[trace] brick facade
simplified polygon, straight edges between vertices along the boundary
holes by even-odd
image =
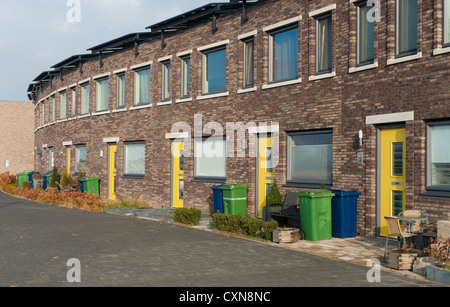
[[[14,174],[33,169],[33,162],[34,140],[33,134],[34,130],[34,104],[30,101],[0,101],[0,106],[2,110],[0,117],[0,173],[7,172]]]
[[[65,169],[66,159],[64,142],[71,142],[72,174],[75,156],[74,147],[78,144],[87,144],[87,175],[101,177],[101,194],[107,195],[107,146],[103,138],[119,138],[117,153],[117,193],[124,197],[143,197],[154,207],[171,207],[171,140],[165,138],[175,122],[186,122],[194,129],[194,116],[201,113],[204,127],[207,122],[219,122],[225,128],[226,122],[280,123],[280,162],[273,172],[282,192],[297,191],[306,187],[286,184],[287,172],[287,132],[331,129],[333,137],[333,189],[351,188],[362,192],[358,204],[358,234],[371,236],[376,234],[377,216],[377,133],[379,126],[365,123],[368,116],[413,112],[413,120],[400,121],[406,127],[406,207],[427,211],[433,219],[443,218],[450,209],[449,197],[423,195],[426,185],[426,120],[450,119],[450,93],[448,89],[450,53],[433,54],[433,50],[442,49],[441,1],[418,0],[418,48],[419,58],[394,64],[390,60],[395,59],[395,0],[382,2],[381,21],[375,23],[375,67],[365,70],[350,72],[356,65],[356,5],[346,0],[333,1],[325,0],[318,1],[266,0],[250,6],[247,10],[248,21],[242,24],[240,11],[218,18],[216,32],[211,32],[211,21],[205,21],[165,36],[166,47],[162,48],[160,39],[140,44],[137,56],[133,47],[102,56],[102,67],[97,59],[83,63],[82,72],[75,68],[64,73],[62,78],[56,77],[36,96],[35,125],[35,147],[54,147],[56,167]],[[299,82],[267,88],[269,67],[269,35],[263,28],[299,16]],[[227,96],[198,100],[202,93],[202,54],[196,48],[226,40]],[[332,74],[327,78],[311,80],[315,73],[315,18],[308,13],[328,6],[332,12],[333,34]],[[226,183],[249,183],[247,213],[255,215],[256,158],[249,156],[251,144],[246,149],[246,157],[227,158]],[[197,207],[208,213],[212,211],[211,183],[194,180],[194,158],[185,158],[185,207]],[[146,157],[144,179],[123,178],[124,145],[128,141],[145,141]],[[134,90],[134,73],[131,66],[151,61],[151,107],[133,110]],[[257,90],[240,93],[243,75],[243,44],[237,36],[257,30],[254,38],[255,52],[254,82]],[[181,59],[176,54],[190,50],[192,100],[176,103],[180,96]],[[95,82],[93,77],[109,73],[109,113],[95,114]],[[56,119],[59,119],[59,90],[67,88],[67,108],[68,120],[41,120],[43,103],[47,111],[53,93],[56,100]],[[171,55],[171,90],[172,103],[161,105],[162,67],[158,59]],[[116,81],[114,71],[126,69],[126,112],[116,112]],[[90,115],[79,119],[81,90],[79,82],[88,79],[90,83]],[[35,166],[41,172],[47,172],[48,156],[46,148],[41,155],[36,155]],[[76,92],[76,118],[70,118],[72,84]],[[358,130],[364,133],[364,145],[359,147]],[[364,153],[364,163],[357,164],[357,153]],[[253,139],[247,134],[246,140]]]

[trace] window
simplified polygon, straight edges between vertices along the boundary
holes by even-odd
[[[52,96],[52,122],[55,122],[56,118],[56,101],[55,96]]]
[[[89,84],[87,83],[81,86],[81,115],[85,115],[89,113]]]
[[[319,74],[324,73],[328,73],[332,72],[332,13],[327,13],[316,17],[316,73]]]
[[[293,26],[273,31],[269,33],[269,82],[279,82],[298,78],[298,25],[296,24]]]
[[[41,120],[41,125],[42,127],[45,123],[45,101],[42,101],[41,104],[42,115]]]
[[[225,47],[221,47],[218,49],[214,49],[207,51],[203,52],[202,81],[202,94],[210,94],[222,92],[226,92],[226,51]]]
[[[60,93],[60,119],[65,119],[66,117],[66,104],[67,106],[66,99],[66,91]]]
[[[47,123],[50,123],[50,102],[47,98],[46,103],[47,107],[48,105],[47,119]]]
[[[208,137],[210,138],[199,139],[195,139],[194,142],[195,143],[194,152],[195,157],[194,164],[195,172],[194,176],[197,178],[201,178],[226,179],[226,143],[224,137]]]
[[[288,135],[288,160],[287,181],[293,183],[328,184],[332,184],[332,134],[331,130],[323,130],[325,131],[305,132],[301,132],[293,133]]]
[[[397,0],[396,15],[396,55],[401,56],[413,54],[417,53],[417,0]]]
[[[145,175],[145,142],[129,142],[124,144],[124,175],[128,175],[143,176]]]
[[[122,74],[117,75],[117,109],[121,109],[125,107],[125,75],[124,73]]]
[[[253,87],[254,85],[254,39],[253,37],[243,41],[244,47],[244,58],[243,56],[244,61],[243,66],[244,64],[243,75],[243,87],[246,88]]]
[[[96,81],[96,112],[104,111],[108,110],[108,99],[109,79],[107,78],[103,79],[100,79]]]
[[[170,61],[165,61],[167,62],[162,62],[162,101],[169,101],[170,99]]]
[[[450,0],[443,0],[443,45],[446,46],[450,46]]]
[[[150,67],[148,67],[143,69],[137,70],[135,72],[135,97],[134,104],[135,106],[142,105],[146,105],[150,104]]]
[[[374,22],[369,22],[367,16],[371,8],[367,6],[367,1],[363,1],[357,4],[357,64],[362,65],[369,64],[374,62]]]
[[[450,191],[450,144],[448,140],[450,140],[450,120],[445,121],[433,122],[428,123],[427,130],[427,190],[441,190]]]
[[[71,91],[72,97],[72,101],[71,116],[74,117],[76,116],[76,92],[75,88],[72,88]]]
[[[86,172],[87,158],[87,156],[86,145],[79,145],[75,147],[75,172]]]
[[[52,170],[54,166],[54,149],[53,147],[49,147],[48,150],[48,170],[51,171],[52,171]]]
[[[190,57],[189,56],[181,58],[181,98],[189,98],[190,96]]]

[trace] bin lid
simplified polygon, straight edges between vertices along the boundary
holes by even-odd
[[[87,181],[88,178],[87,177],[83,177],[78,179],[79,181],[83,181],[83,182]]]
[[[361,193],[353,189],[338,189],[336,190],[331,190],[331,192],[335,194],[335,196],[341,197],[350,196],[357,196],[361,195]]]
[[[87,180],[90,181],[96,181],[101,179],[98,177],[87,177]]]
[[[224,184],[217,184],[212,186],[211,185],[211,189],[215,190],[219,190],[223,185]]]
[[[318,189],[314,189],[316,190],[311,190],[299,191],[298,194],[299,197],[308,197],[312,198],[325,197],[331,197],[335,195],[335,194],[330,191],[331,190]]]
[[[241,189],[248,189],[248,185],[246,184],[224,184],[220,189],[224,190]]]

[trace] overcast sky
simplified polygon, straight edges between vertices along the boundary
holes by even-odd
[[[0,100],[28,100],[26,92],[29,84],[42,72],[49,70],[51,66],[73,55],[88,53],[87,49],[129,33],[145,31],[145,27],[212,2],[228,2],[226,1],[194,0],[0,0]],[[80,14],[75,13],[79,2]]]

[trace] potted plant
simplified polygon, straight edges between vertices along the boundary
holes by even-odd
[[[425,250],[435,262],[427,267],[427,278],[433,280],[449,285],[450,285],[450,238],[445,239],[441,236],[437,239],[432,241],[431,247],[425,249]]]
[[[70,189],[71,178],[69,170],[64,170],[62,173],[61,185],[62,185],[64,191],[69,191]]]
[[[49,186],[53,188],[59,189],[59,186],[58,186],[60,179],[60,174],[59,174],[56,166],[54,166],[52,170],[51,179]]]
[[[412,270],[413,264],[420,251],[413,248],[407,245],[405,245],[400,248],[394,249],[387,253],[387,266],[394,269],[401,270]]]
[[[266,211],[264,213],[263,211],[263,216],[267,216],[268,219],[270,219],[271,213],[278,212],[280,212],[282,208],[283,202],[282,195],[279,190],[278,187],[276,180],[274,178],[274,184],[273,182],[272,188],[270,192],[267,196],[267,206],[262,209]]]

